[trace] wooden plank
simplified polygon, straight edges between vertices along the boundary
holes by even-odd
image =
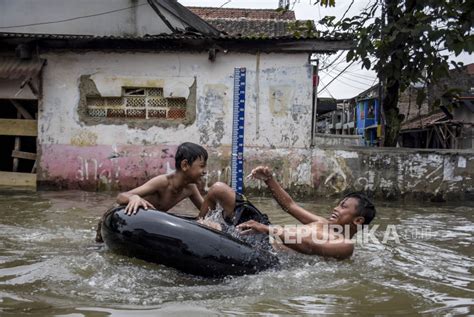
[[[32,160],[36,160],[37,155],[35,154],[37,153],[26,152],[15,150],[13,150],[12,153],[12,157],[17,158]]]
[[[21,102],[15,101],[17,100],[10,99],[10,102],[14,105],[17,110],[23,117],[23,118],[28,119],[33,119],[33,118],[29,113],[20,103]]]
[[[19,151],[21,147],[21,140],[19,136],[16,136],[15,139],[14,146],[14,150],[15,150]],[[13,160],[13,166],[12,171],[17,173],[19,164],[19,159],[15,157]],[[17,111],[17,118],[20,119],[21,119],[21,115],[19,111]]]
[[[38,99],[28,87],[25,87],[25,89],[18,89],[22,83],[22,79],[6,79],[0,78],[0,99],[6,99],[29,100],[36,100]]]
[[[36,173],[37,167],[37,160],[35,160],[34,165],[33,165],[31,173]]]
[[[13,161],[13,165],[12,170],[13,172],[17,172],[19,164],[19,160],[18,158],[13,156],[13,154],[12,153],[12,157],[14,157]],[[16,136],[18,137],[15,137],[14,145],[14,149],[13,151],[19,150],[20,149],[21,141],[20,137]]]
[[[0,171],[0,186],[9,186],[32,187],[36,187],[37,174],[26,173],[22,173],[8,172]]]
[[[0,119],[0,135],[24,136],[37,136],[37,120],[21,119]]]
[[[446,148],[446,144],[445,143],[444,138],[439,131],[439,128],[436,124],[434,127],[434,132],[435,130],[437,137],[438,135],[438,141],[439,141],[441,146],[445,149]]]
[[[427,131],[427,137],[426,148],[429,148],[430,142],[433,134],[433,130],[431,129]]]

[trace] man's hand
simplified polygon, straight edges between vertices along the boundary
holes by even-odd
[[[248,177],[252,177],[259,180],[266,181],[272,178],[273,177],[271,168],[270,168],[266,166],[259,166],[255,168],[254,168],[248,176]]]
[[[155,208],[151,203],[137,195],[133,195],[129,197],[129,202],[126,207],[125,210],[125,214],[131,216],[129,215],[135,214],[138,212],[138,208],[142,206],[145,210],[146,209],[150,208],[155,209]]]
[[[243,223],[237,226],[237,229],[241,231],[239,232],[242,234],[259,233],[263,233],[268,234],[269,232],[269,227],[254,220],[250,220],[248,221]]]

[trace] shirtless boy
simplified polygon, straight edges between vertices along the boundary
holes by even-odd
[[[121,205],[126,205],[125,212],[128,215],[136,214],[140,206],[146,209],[151,208],[166,212],[185,198],[189,198],[198,209],[200,209],[203,201],[202,197],[197,186],[202,177],[206,175],[206,170],[208,154],[204,148],[194,143],[186,142],[179,146],[175,155],[175,163],[176,171],[169,174],[156,176],[142,185],[129,191],[121,193],[117,196],[117,203]]]
[[[151,208],[166,212],[185,198],[189,198],[196,207],[200,210],[203,200],[197,185],[206,174],[206,170],[208,155],[207,151],[202,147],[193,143],[188,142],[180,144],[175,155],[175,165],[176,171],[169,174],[156,176],[142,185],[129,191],[121,193],[117,196],[116,202],[121,205],[126,205],[125,214],[130,216],[137,213],[140,207],[146,209]],[[104,218],[111,209],[102,216],[97,229],[96,242],[103,242],[101,235],[101,225]]]

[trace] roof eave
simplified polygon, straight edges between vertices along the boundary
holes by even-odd
[[[225,39],[219,39],[216,41],[220,46],[232,51],[240,51],[244,50],[247,52],[272,52],[295,53],[314,53],[318,52],[322,53],[335,52],[341,50],[345,50],[349,49],[353,46],[353,42],[349,40],[321,39],[305,39],[283,38],[254,39],[244,38],[227,38]]]
[[[0,51],[12,51],[18,44],[27,44],[45,50],[65,49],[76,50],[122,50],[132,51],[141,50],[204,51],[211,48],[223,51],[236,52],[301,53],[325,53],[352,48],[353,42],[349,40],[323,39],[310,39],[276,38],[259,39],[231,37],[205,37],[198,35],[173,35],[151,36],[137,38],[133,37],[126,38],[108,37],[53,35],[27,34],[10,35],[0,34]]]
[[[176,1],[168,0],[147,0],[149,4],[158,15],[162,18],[165,23],[169,24],[165,17],[161,13],[159,8],[165,9],[168,13],[172,15],[176,18],[187,24],[194,29],[204,35],[213,36],[218,36],[221,32],[194,13],[187,8],[183,6]]]

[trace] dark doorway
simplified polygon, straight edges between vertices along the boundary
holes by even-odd
[[[0,171],[27,173],[36,173],[36,168],[35,164],[36,160],[37,136],[8,135],[0,135]],[[36,120],[37,116],[38,102],[35,100],[0,99],[0,119],[32,119]]]

